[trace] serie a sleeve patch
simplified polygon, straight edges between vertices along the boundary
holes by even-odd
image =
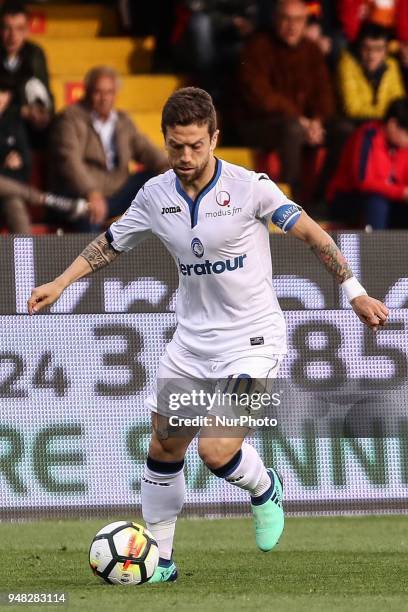
[[[273,213],[271,219],[274,224],[283,231],[286,232],[294,226],[302,212],[302,208],[293,202],[289,204],[285,204],[276,209]]]

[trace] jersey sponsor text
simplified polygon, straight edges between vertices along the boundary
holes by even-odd
[[[180,271],[183,276],[190,276],[193,274],[197,275],[216,274],[221,274],[226,271],[233,271],[244,267],[244,261],[247,256],[248,255],[245,254],[237,256],[233,259],[221,260],[214,262],[210,262],[207,258],[204,262],[196,264],[184,264],[178,260],[179,267]]]

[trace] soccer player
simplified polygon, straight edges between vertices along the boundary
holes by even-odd
[[[199,88],[182,88],[171,95],[163,108],[162,127],[171,170],[148,181],[138,193],[127,212],[85,248],[69,267],[54,281],[34,289],[28,302],[28,312],[32,314],[55,302],[67,286],[80,278],[107,265],[152,233],[159,237],[174,258],[179,272],[179,294],[176,312],[178,327],[161,360],[157,379],[203,379],[248,376],[254,379],[267,379],[276,377],[282,357],[286,351],[285,322],[273,288],[268,226],[269,219],[280,228],[308,244],[326,268],[340,284],[358,317],[374,331],[387,320],[388,310],[381,302],[367,295],[330,236],[296,204],[289,200],[268,177],[218,159],[214,155],[218,134],[215,109],[208,93]],[[198,450],[200,457],[215,475],[248,492],[254,519],[256,543],[261,550],[269,551],[277,544],[284,526],[282,481],[276,471],[266,467],[254,447],[245,441],[241,430],[226,432],[224,436],[207,436],[202,428],[199,435]],[[154,397],[150,398],[153,430],[141,487],[143,517],[158,543],[160,555],[159,565],[150,582],[167,582],[177,579],[177,569],[172,557],[173,542],[176,520],[184,501],[184,455],[192,437],[163,436]]]

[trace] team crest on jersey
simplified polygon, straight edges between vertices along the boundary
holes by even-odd
[[[194,238],[193,239],[191,243],[191,248],[193,253],[196,257],[200,258],[203,256],[204,252],[204,247],[202,243],[198,237]]]
[[[219,191],[216,196],[216,200],[218,205],[222,207],[227,206],[229,206],[231,198],[230,194],[228,192],[224,191]]]

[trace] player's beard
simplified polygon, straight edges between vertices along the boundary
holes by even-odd
[[[177,167],[172,168],[178,177],[181,182],[186,185],[190,185],[198,181],[202,176],[205,172],[208,166],[210,159],[209,155],[208,158],[190,174],[187,176],[180,172]]]

